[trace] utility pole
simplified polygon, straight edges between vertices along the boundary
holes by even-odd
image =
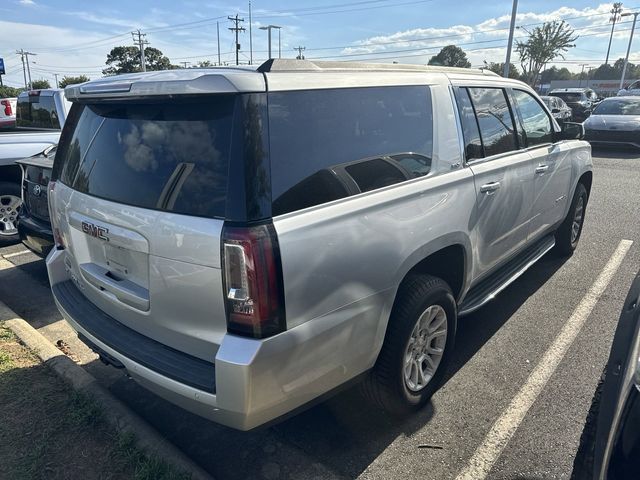
[[[55,80],[56,86],[56,88],[59,88],[58,75],[60,74],[54,73]]]
[[[252,38],[252,18],[251,1],[249,0],[249,25],[250,45],[250,57],[249,64],[252,65],[253,63],[253,59]]]
[[[612,27],[606,56],[605,65],[608,65],[609,55],[610,55],[610,51],[615,25],[622,11],[622,2],[614,2],[612,10],[611,8],[610,12],[613,16],[609,18],[612,23]]]
[[[135,46],[139,46],[138,47],[140,51],[141,67],[142,72],[146,72],[146,62],[144,50],[146,45],[150,44],[146,39],[146,34],[144,34],[138,29],[137,31],[131,32]]]
[[[20,54],[23,67],[23,72],[25,87],[29,89],[31,88],[32,82],[30,73],[29,60],[29,55],[36,56],[37,54],[20,49],[21,50],[16,50],[16,54]],[[26,65],[26,73],[25,70],[25,63]],[[27,75],[28,77],[28,84],[27,81]]]
[[[245,27],[239,27],[239,22],[244,22],[244,19],[240,19],[237,13],[235,17],[228,17],[228,19],[235,23],[235,27],[229,27],[229,31],[230,30],[235,32],[235,43],[236,47],[235,49],[236,65],[239,65],[239,55],[240,45],[238,41],[238,35],[240,31],[246,31]]]
[[[219,26],[219,22],[216,22],[217,28],[217,42],[218,62],[218,66],[219,66],[223,65],[221,63],[220,44],[220,39]]]
[[[629,16],[633,15],[634,17],[630,37],[623,68],[620,84],[620,89],[623,89],[625,76],[628,63],[629,55],[633,39],[637,18],[640,13],[640,12],[626,13],[622,13],[621,17]]]
[[[191,62],[187,61],[181,61],[183,62],[178,62],[182,64],[183,64],[183,68],[187,69],[189,64],[190,66]]]
[[[305,48],[307,47],[299,46],[292,49],[298,51],[298,56],[297,54],[296,59],[300,60],[304,60],[305,58],[302,52],[307,49]]]
[[[587,65],[589,64],[581,64],[581,68],[582,66],[579,82],[579,89],[581,86],[585,67],[589,66]]]
[[[508,78],[509,76],[512,47],[515,25],[517,12],[518,0],[513,0],[512,12],[509,35],[505,63],[503,69],[503,77]]]

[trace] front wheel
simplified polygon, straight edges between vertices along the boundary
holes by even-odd
[[[441,385],[453,350],[457,320],[457,306],[450,287],[440,278],[425,275],[408,278],[400,288],[389,322],[384,342],[374,369],[363,384],[364,393],[373,401],[391,413],[402,414],[410,412],[423,406]]]
[[[22,203],[21,196],[20,186],[14,183],[6,182],[0,182],[0,245],[6,245],[16,243],[20,241],[17,229],[17,219],[20,207]]]
[[[568,256],[572,255],[577,245],[580,238],[584,222],[588,197],[586,189],[582,183],[578,183],[576,187],[570,208],[567,216],[559,228],[555,231],[556,251],[560,256]]]

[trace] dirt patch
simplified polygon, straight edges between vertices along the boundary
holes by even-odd
[[[0,473],[0,477],[10,479],[105,479],[180,479],[189,478],[157,459],[150,459],[136,448],[134,438],[113,432],[104,422],[101,410],[91,399],[72,390],[20,343],[14,335],[0,324]]]

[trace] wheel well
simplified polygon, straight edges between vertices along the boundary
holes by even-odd
[[[428,274],[442,279],[449,285],[453,292],[455,298],[458,299],[464,285],[465,269],[465,252],[462,245],[452,245],[436,252],[423,259],[410,270],[405,277],[415,274]]]
[[[13,183],[21,184],[22,178],[22,173],[19,165],[13,164],[15,165],[8,165],[0,167],[0,181],[5,181]]]
[[[589,172],[586,172],[580,177],[578,182],[583,184],[584,185],[586,190],[587,190],[587,197],[589,197],[592,184],[592,181],[593,175],[591,171],[587,171]]]

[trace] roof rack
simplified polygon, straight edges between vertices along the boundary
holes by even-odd
[[[256,69],[260,73],[279,72],[310,72],[333,71],[387,71],[436,72],[462,74],[467,74],[499,76],[495,73],[488,70],[453,67],[431,66],[408,64],[369,63],[359,62],[325,61],[320,61],[289,59],[271,59],[266,61]]]

